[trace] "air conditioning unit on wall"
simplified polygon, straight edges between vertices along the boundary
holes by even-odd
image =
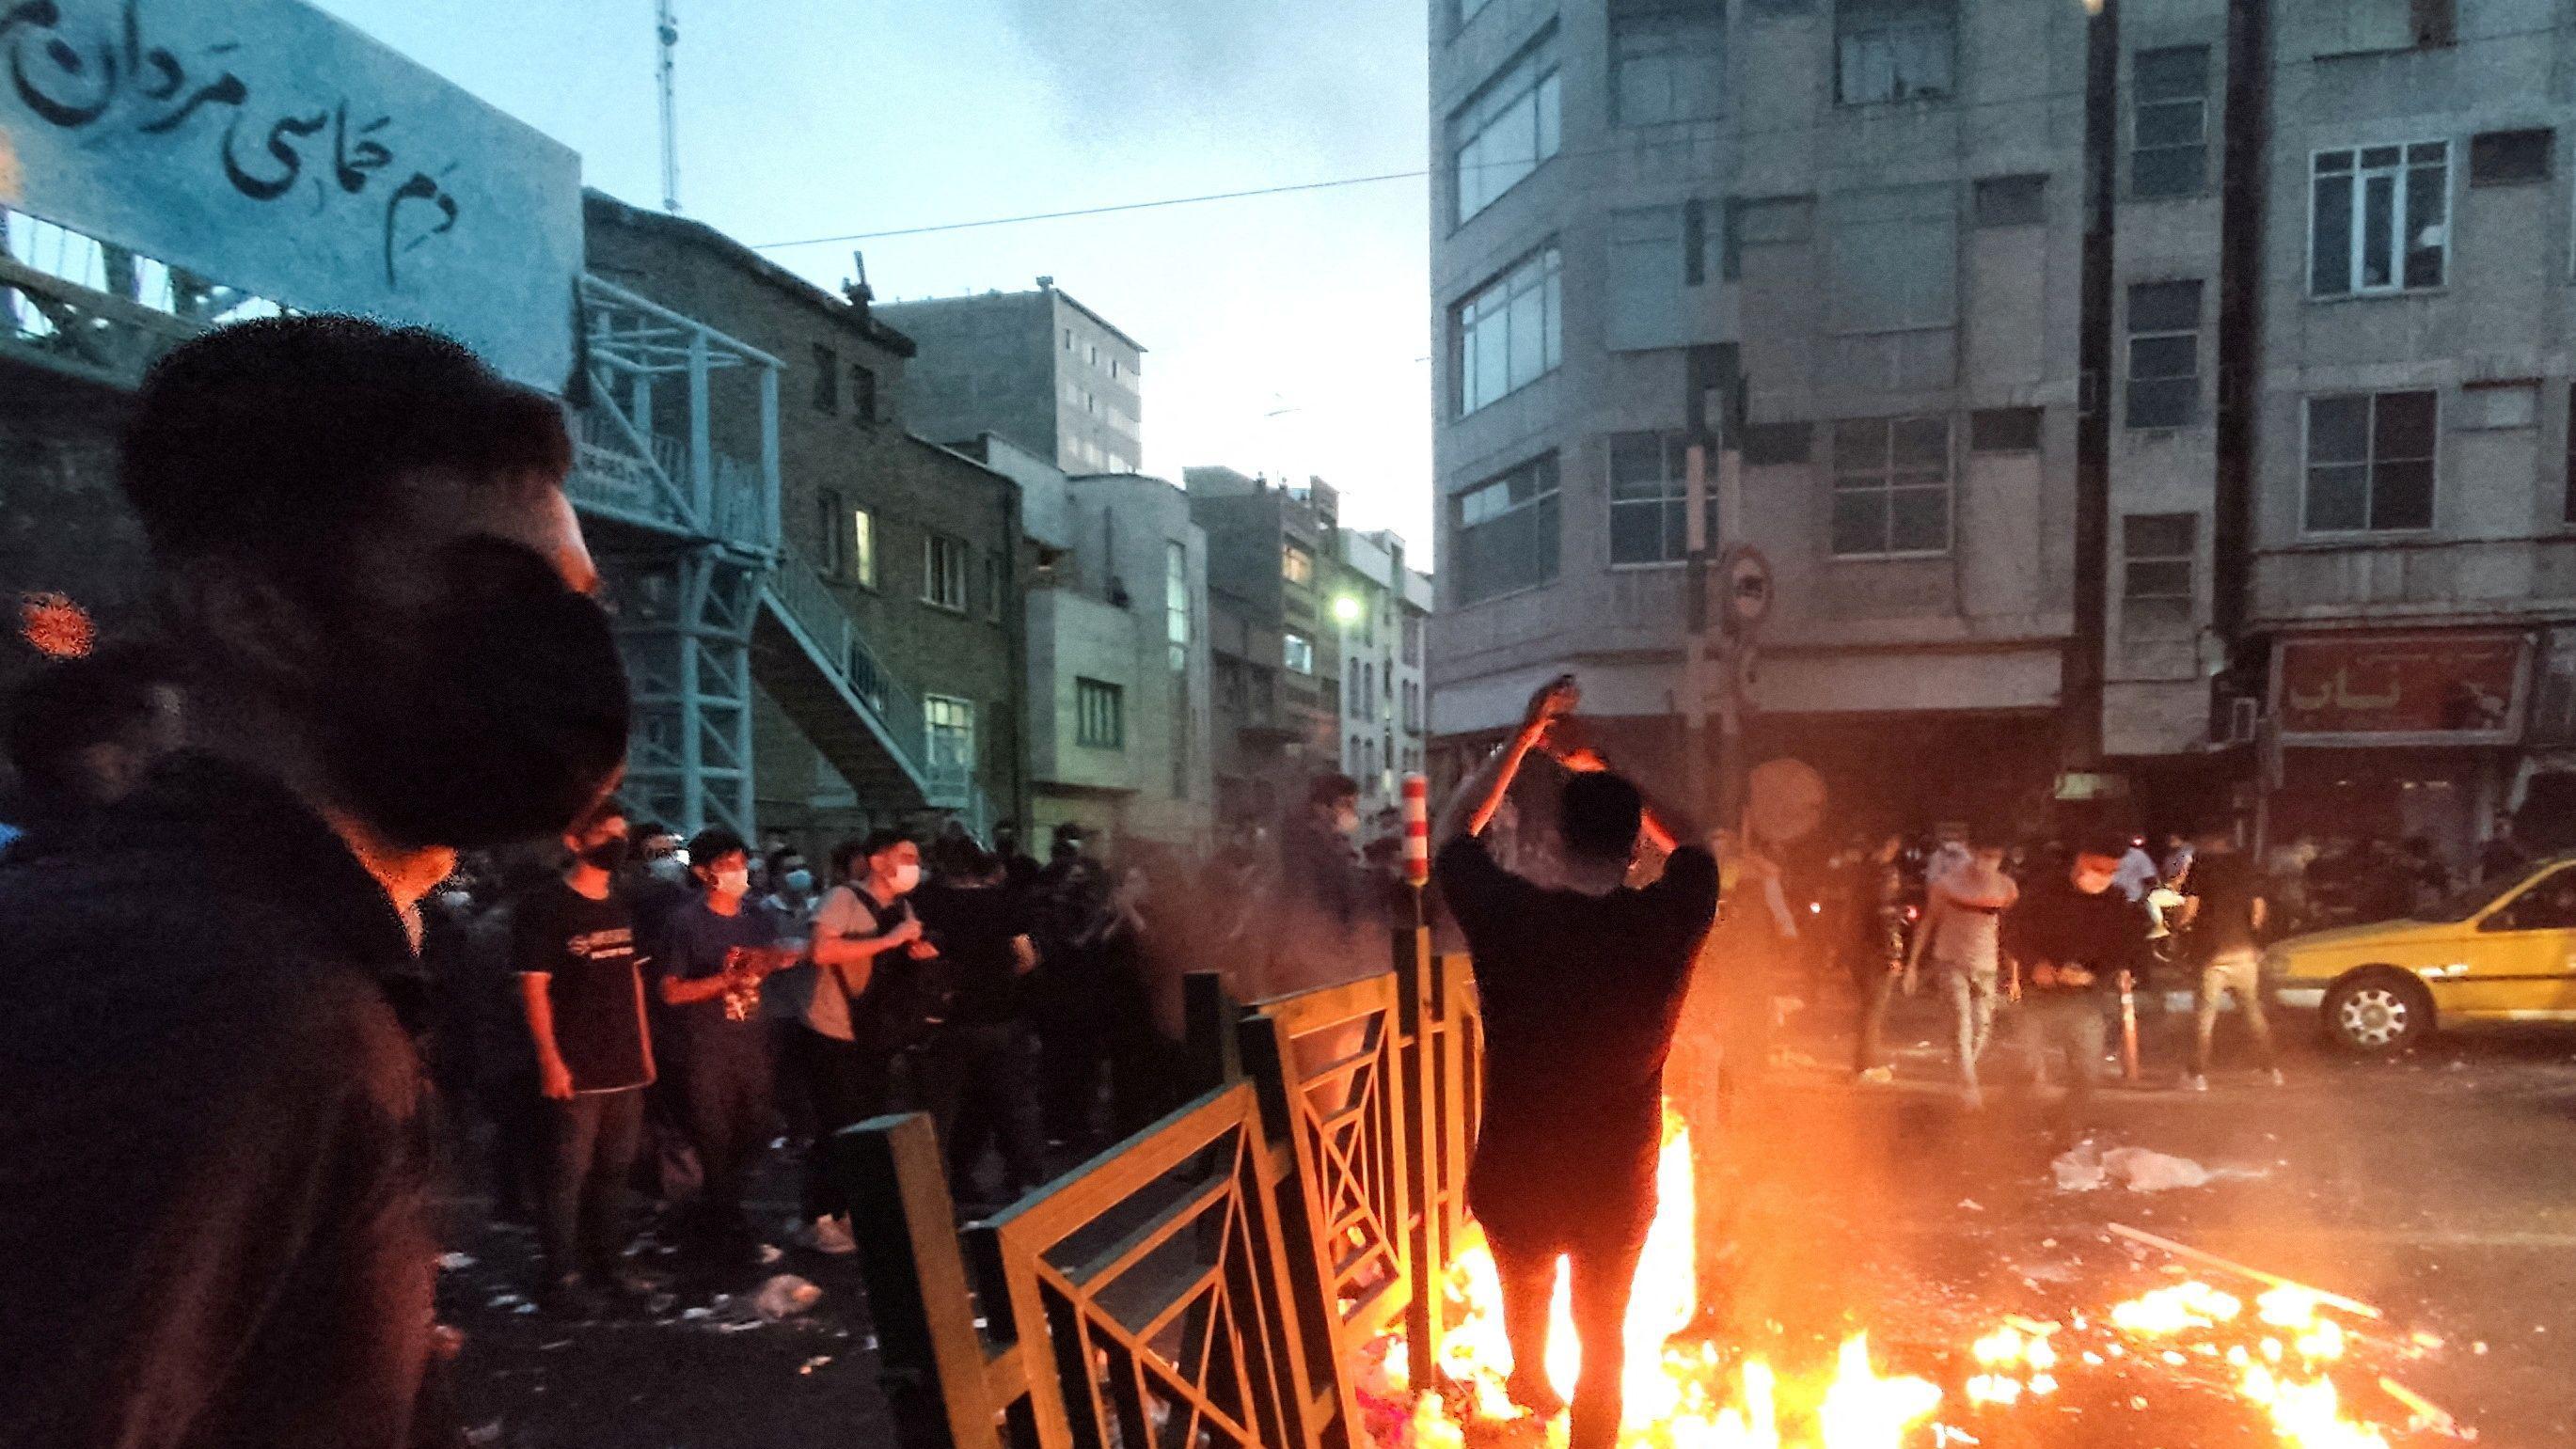
[[[2258,739],[2263,701],[2256,697],[2240,694],[2218,693],[2213,698],[2210,738],[2210,748],[2219,749],[2255,743]]]

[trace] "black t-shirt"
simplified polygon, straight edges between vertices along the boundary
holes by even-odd
[[[514,910],[512,960],[518,974],[546,977],[556,1045],[579,1093],[645,1086],[652,1078],[638,975],[647,958],[638,952],[633,911],[620,895],[589,899],[558,878],[529,891]]]
[[[2262,884],[2250,860],[2235,852],[2201,852],[2194,864],[2187,883],[2198,902],[2189,930],[2193,952],[2204,960],[2218,954],[2254,950],[2258,944],[2252,906],[2262,896]]]
[[[1708,851],[1691,845],[1674,852],[1655,884],[1598,896],[1543,888],[1500,869],[1481,840],[1467,836],[1444,847],[1437,862],[1438,883],[1472,950],[1486,1042],[1484,1111],[1470,1192],[1550,1199],[1650,1190],[1660,1129],[1662,1072],[1694,958],[1714,919],[1719,891],[1717,864]]]
[[[967,887],[934,882],[912,896],[929,939],[939,949],[949,990],[949,1020],[972,1023],[994,1023],[1016,1019],[1023,1011],[1020,973],[1011,942],[1032,929],[1021,895],[1005,886]]]
[[[2004,946],[2025,965],[2080,966],[2094,973],[2096,981],[2082,986],[2061,986],[2028,978],[2025,989],[2036,994],[2087,992],[2105,987],[2118,970],[2137,968],[2150,925],[2146,910],[2115,886],[2098,893],[2082,892],[2062,873],[2035,884],[2004,918]]]

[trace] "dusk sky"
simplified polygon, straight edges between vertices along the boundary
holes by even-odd
[[[1418,170],[1425,164],[1425,19],[1420,5],[1394,0],[858,0],[680,0],[680,193],[685,214],[756,244]],[[1401,529],[1421,555],[1430,553],[1426,184],[1417,178],[1311,192],[910,237],[782,248],[764,254],[827,286],[852,276],[855,245],[881,300],[1028,288],[1041,273],[1146,345],[1144,431],[1148,470],[1177,481],[1184,466],[1213,462],[1300,480],[1318,474],[1343,491],[1345,523]],[[652,0],[318,0],[325,9],[579,151],[587,183],[636,204],[657,205],[660,192]]]

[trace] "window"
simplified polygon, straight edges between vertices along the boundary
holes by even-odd
[[[2194,420],[2200,393],[2197,371],[2202,282],[2195,280],[2134,284],[2127,289],[2128,348],[2126,390],[2126,426],[2132,429],[2179,427]]]
[[[986,555],[983,561],[984,588],[987,616],[992,622],[1001,622],[1004,616],[1005,592],[1003,577],[1003,558],[998,550]]]
[[[1346,701],[1350,718],[1363,718],[1362,699],[1362,662],[1355,657],[1347,661]]]
[[[1284,667],[1292,672],[1308,675],[1315,674],[1315,661],[1313,643],[1309,637],[1294,631],[1284,631],[1282,638],[1282,662]]]
[[[837,491],[819,490],[816,497],[818,528],[821,549],[817,564],[824,577],[834,579],[843,578],[847,565],[843,535],[840,525],[843,509],[842,497]]]
[[[1282,544],[1282,576],[1288,583],[1311,586],[1314,576],[1315,559],[1311,552],[1298,544],[1292,542]]]
[[[1658,207],[1614,212],[1609,217],[1607,328],[1608,345],[1613,351],[1679,347],[1685,344],[1689,318],[1680,303],[1688,280],[1686,228],[1682,207]]]
[[[2046,176],[2041,174],[1981,178],[1974,183],[1974,224],[1981,229],[2043,224],[2046,219]]]
[[[1950,185],[1929,185],[1848,191],[1831,198],[1828,232],[1831,288],[1828,327],[1837,334],[1913,331],[1950,327],[1956,316],[1958,197]]]
[[[877,380],[873,371],[864,365],[853,364],[850,370],[851,396],[853,417],[862,424],[872,425],[878,420],[877,405]]]
[[[1954,0],[1840,0],[1835,6],[1836,46],[1836,99],[1846,105],[1883,103],[1914,99],[1946,99],[1953,91],[1953,37],[1956,16]]]
[[[1482,211],[1561,148],[1560,93],[1555,32],[1552,27],[1500,71],[1450,117],[1448,127],[1456,221],[1461,224]]]
[[[2307,407],[2305,530],[2314,533],[2426,529],[2433,523],[2437,397],[2430,390],[2310,398]]]
[[[1463,605],[1546,583],[1557,576],[1559,547],[1558,458],[1552,451],[1453,496],[1456,599]]]
[[[1354,714],[1363,719],[1373,716],[1377,711],[1377,704],[1374,665],[1364,662],[1361,667],[1358,706]]]
[[[1687,444],[1682,434],[1626,433],[1609,438],[1610,558],[1614,566],[1678,562],[1688,557],[1686,482]],[[1716,536],[1716,502],[1713,480],[1702,499],[1709,539]]]
[[[973,704],[968,700],[938,695],[925,695],[923,701],[929,767],[934,774],[952,778],[972,775],[976,763],[976,749]]]
[[[1834,482],[1830,549],[1835,556],[1856,557],[1940,553],[1950,547],[1950,428],[1946,417],[1847,420],[1834,425]]]
[[[2198,518],[2192,513],[2125,516],[2122,520],[2123,552],[2123,627],[2190,625],[2194,615],[2194,577]]]
[[[1455,359],[1459,390],[1458,413],[1463,416],[1477,411],[1555,369],[1561,358],[1561,259],[1558,247],[1550,242],[1460,302],[1454,311]]]
[[[1417,667],[1422,663],[1423,651],[1423,621],[1420,615],[1409,614],[1403,619],[1402,634],[1402,660],[1405,665]]]
[[[925,537],[923,601],[936,606],[962,612],[968,608],[969,546],[962,540],[934,533]]]
[[[2198,196],[2206,187],[2208,124],[2208,48],[2201,45],[2141,51],[2133,58],[2133,102],[2130,160],[2130,194],[2137,199]]]
[[[2472,187],[2546,182],[2551,173],[2554,132],[2545,128],[2480,133],[2471,138],[2469,158],[2469,182]]]
[[[869,588],[878,587],[874,523],[872,512],[864,508],[853,508],[850,512],[850,575],[853,581]]]
[[[1702,9],[1667,9],[1611,16],[1611,76],[1614,123],[1621,126],[1642,126],[1718,117],[1725,73],[1725,6],[1721,3]]]
[[[1981,409],[1971,414],[1970,452],[1982,454],[2032,452],[2039,450],[2042,412],[2039,408]]]
[[[1813,230],[1813,198],[1805,196],[1728,199],[1722,225],[1720,268],[1724,280],[1740,280],[1744,247],[1753,245],[1809,243]]]
[[[1191,639],[1191,593],[1186,544],[1179,541],[1167,541],[1165,591],[1166,629],[1170,671],[1178,675],[1186,670]]]
[[[2576,423],[2567,428],[2567,454],[2562,517],[2567,523],[2576,524]],[[2571,384],[2567,398],[2570,419],[2576,419],[2576,384]]]
[[[1075,682],[1077,711],[1076,744],[1082,747],[1116,750],[1124,749],[1123,690],[1119,685],[1078,676]]]
[[[1775,466],[1807,463],[1810,459],[1812,427],[1803,421],[1744,425],[1740,441],[1741,461],[1746,466]]]
[[[2438,141],[2316,152],[2312,165],[2311,294],[2318,297],[2391,292],[2443,286],[2448,242],[2447,142]]]
[[[839,409],[839,365],[836,351],[830,347],[817,344],[812,347],[815,376],[813,385],[812,404],[816,410],[828,413],[837,413]]]
[[[2316,55],[2362,54],[2452,45],[2455,37],[2456,7],[2454,0],[2339,0],[2331,6],[2320,6],[2311,22],[2317,36]]]

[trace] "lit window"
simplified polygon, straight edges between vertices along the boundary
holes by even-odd
[[[1283,632],[1283,666],[1292,672],[1309,675],[1315,673],[1315,664],[1313,642],[1309,637],[1293,631]]]
[[[1315,560],[1311,552],[1294,543],[1286,543],[1282,549],[1282,577],[1291,584],[1311,585],[1314,575]]]
[[[870,588],[877,587],[876,553],[873,515],[869,509],[855,508],[850,512],[851,534],[850,552],[851,576],[855,582]]]
[[[972,775],[976,762],[974,707],[969,700],[938,695],[925,695],[923,702],[929,768],[934,774],[951,779]]]
[[[1191,633],[1191,595],[1186,544],[1178,541],[1166,541],[1166,627],[1170,670],[1177,675],[1186,669]]]

